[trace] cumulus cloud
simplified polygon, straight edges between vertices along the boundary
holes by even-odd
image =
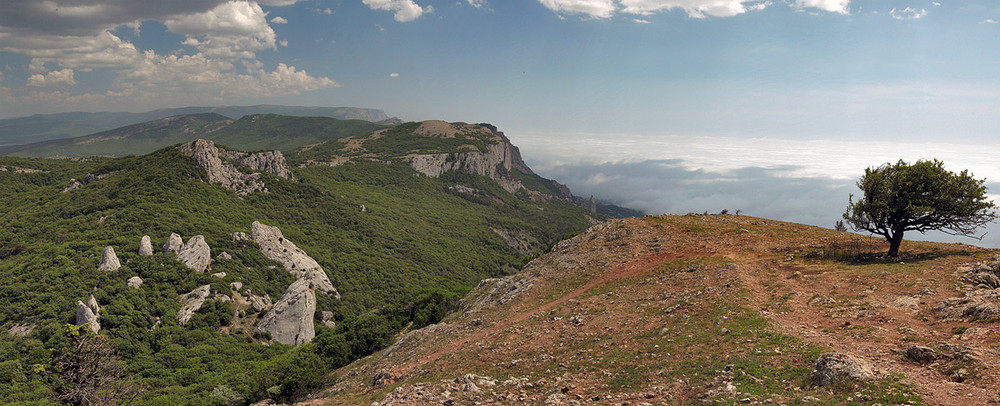
[[[830,12],[838,13],[844,15],[850,14],[849,5],[851,0],[795,0],[794,6],[801,9],[804,8],[813,8]]]
[[[64,69],[56,71],[52,71],[45,74],[34,74],[29,77],[27,82],[27,86],[44,87],[64,85],[71,86],[77,83],[74,78],[74,71],[71,69]]]
[[[998,21],[994,19],[987,19],[980,22],[982,24],[996,24],[1000,23],[1000,21]]]
[[[688,14],[690,18],[725,17],[731,17],[751,11],[760,11],[774,4],[769,0],[537,0],[544,6],[560,15],[565,14],[581,14],[597,19],[609,18],[619,13],[643,16],[674,10],[680,10]],[[814,8],[843,14],[847,14],[847,6],[850,0],[795,0],[794,6],[800,8]]]
[[[919,19],[927,15],[926,9],[922,9],[918,10],[910,7],[907,7],[901,10],[894,8],[890,10],[890,14],[893,19],[900,20],[910,20]]]
[[[270,71],[255,57],[257,52],[276,49],[287,44],[284,40],[278,41],[260,4],[278,7],[294,4],[297,0],[266,0],[258,2],[241,0],[183,0],[164,2],[121,0],[7,0],[0,3],[0,50],[30,57],[27,67],[28,79],[24,88],[1,87],[5,105],[26,113],[64,109],[85,109],[97,104],[133,110],[138,106],[162,107],[162,103],[196,103],[233,97],[268,97],[339,86],[333,79],[311,76],[304,70],[280,62]],[[161,21],[170,32],[184,36],[183,44],[194,48],[176,50],[166,55],[150,49],[144,50],[114,34],[123,26],[139,33],[144,21]],[[103,70],[114,74],[109,90],[88,93],[46,90],[42,87],[77,85],[75,72]],[[281,16],[270,19],[273,24],[286,22]]]
[[[374,10],[392,11],[394,14],[394,19],[398,22],[407,22],[412,21],[418,18],[424,13],[432,10],[429,5],[426,10],[411,0],[363,0],[363,3]]]
[[[640,24],[648,24],[652,23],[648,20],[642,19],[635,18],[637,19],[633,19],[633,22]]]
[[[282,17],[278,16],[274,17],[269,21],[273,24],[287,24],[288,20]]]
[[[400,76],[399,75],[398,73],[390,73],[390,75],[388,75],[392,78],[396,78]]]
[[[467,3],[472,6],[476,8],[487,8],[488,4],[486,0],[467,0]]]

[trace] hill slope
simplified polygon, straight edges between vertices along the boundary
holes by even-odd
[[[317,107],[265,105],[247,106],[187,107],[156,110],[142,113],[110,112],[89,113],[79,112],[34,115],[27,117],[0,119],[0,145],[18,145],[80,136],[179,115],[215,113],[235,120],[252,114],[278,114],[292,116],[303,116],[326,117],[348,120],[362,120],[373,122],[391,120],[382,110],[351,107]]]
[[[0,276],[5,282],[0,289],[1,350],[0,378],[0,403],[34,402],[45,405],[57,389],[58,361],[69,353],[76,333],[64,325],[75,322],[82,306],[99,309],[100,334],[121,355],[132,382],[142,386],[141,402],[149,404],[204,404],[271,397],[294,400],[321,381],[324,371],[377,350],[405,325],[421,326],[439,320],[445,309],[482,279],[510,274],[528,257],[568,233],[581,231],[601,217],[552,193],[510,192],[488,175],[456,168],[428,177],[391,150],[347,159],[337,166],[321,165],[285,166],[280,152],[241,153],[204,141],[163,149],[141,156],[70,161],[4,157],[0,161]],[[260,330],[308,269],[294,269],[295,262],[270,257],[255,236],[254,221],[279,228],[282,233],[273,244],[295,243],[282,249],[307,254],[328,278],[337,294],[322,294],[319,283],[310,283],[303,297],[314,305],[295,322],[316,332],[312,342],[295,347],[275,343],[277,332]],[[194,256],[210,260],[204,273],[176,259],[202,240],[211,250]],[[98,270],[107,246],[116,251],[121,267],[108,271]],[[187,243],[180,253],[164,252],[170,233],[178,233]],[[152,237],[153,255],[139,255],[143,235]],[[306,128],[311,120],[274,117]],[[328,162],[340,158],[313,153],[312,157]],[[506,169],[494,169],[491,174],[507,180]],[[205,299],[198,307],[188,307],[195,296]],[[128,281],[137,276],[143,281],[137,287]],[[250,140],[272,134],[264,131]]]
[[[323,142],[343,137],[362,134],[387,127],[363,120],[342,120],[325,117],[301,117],[270,114],[247,115],[235,121],[216,113],[195,114],[173,116],[84,136],[22,145],[0,147],[0,155],[31,157],[76,157],[142,155],[163,147],[202,138],[208,138],[240,150],[255,150],[270,149],[285,150]]]
[[[992,259],[992,251],[959,244],[904,243],[904,259],[888,261],[846,250],[881,252],[886,247],[879,241],[814,227],[732,215],[694,216],[688,215],[608,221],[554,247],[550,253],[532,262],[519,274],[482,283],[459,303],[458,310],[440,323],[405,334],[389,348],[335,372],[336,383],[308,404],[360,404],[411,405],[447,402],[458,404],[763,404],[918,404],[986,404],[1000,400],[994,388],[1000,381],[998,347],[1000,312],[988,281],[1000,264],[962,265]],[[871,362],[879,373],[875,380],[861,383],[841,381],[832,387],[818,387],[809,380],[818,355],[830,351],[849,354]]]

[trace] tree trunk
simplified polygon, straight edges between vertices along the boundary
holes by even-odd
[[[903,231],[897,231],[889,238],[890,246],[888,253],[888,257],[898,257],[899,248],[901,244],[903,237]]]

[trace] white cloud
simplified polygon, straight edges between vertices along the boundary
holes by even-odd
[[[923,9],[918,10],[910,7],[907,7],[901,10],[894,8],[890,10],[890,14],[893,19],[900,20],[910,20],[919,19],[927,15],[927,11]]]
[[[47,87],[63,85],[71,86],[77,83],[74,78],[74,71],[71,69],[63,69],[56,71],[52,71],[45,74],[34,74],[29,77],[27,81],[27,86],[43,87]]]
[[[273,24],[287,24],[288,20],[282,17],[278,16],[274,17],[269,21]]]
[[[390,73],[390,75],[388,75],[392,78],[396,78],[400,76],[399,75],[398,73]]]
[[[167,19],[164,23],[169,31],[186,37],[184,44],[193,46],[206,55],[225,58],[255,58],[255,50],[276,49],[276,35],[267,22],[266,15],[258,4],[241,1],[231,1],[220,5],[210,11]]]
[[[578,14],[585,14],[595,18],[608,18],[612,16],[618,8],[614,0],[538,0],[542,5],[557,13]]]
[[[942,5],[940,2],[932,2],[932,5],[937,6],[938,6],[938,7]]]
[[[269,6],[275,6],[279,7],[293,5],[299,0],[257,0],[258,3]]]
[[[332,15],[333,13],[333,11],[329,8],[325,8],[327,9],[321,10],[321,13],[329,15]]]
[[[485,0],[467,0],[467,3],[472,6],[476,8],[484,8],[488,7],[487,1]]]
[[[988,19],[981,21],[980,24],[996,24],[1000,23],[1000,21],[999,21],[992,19]]]
[[[619,0],[624,7],[622,11],[626,13],[642,15],[648,15],[658,11],[680,9],[686,12],[691,18],[703,18],[707,16],[718,17],[729,17],[741,14],[749,11],[743,3],[752,3],[752,7],[759,9],[766,7],[768,3],[744,0]]]
[[[637,19],[633,19],[633,22],[640,24],[648,24],[652,23],[648,20],[642,19],[635,18]]]
[[[795,0],[794,6],[797,8],[813,8],[825,11],[837,13],[844,15],[850,14],[849,8],[850,0]]]
[[[422,8],[412,0],[362,0],[363,3],[374,10],[394,11],[394,19],[398,22],[407,22],[412,21],[420,17],[423,13],[432,11],[433,10],[429,5],[426,10]]]

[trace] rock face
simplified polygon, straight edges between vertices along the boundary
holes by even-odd
[[[290,285],[282,297],[263,318],[258,326],[258,330],[270,333],[273,340],[288,345],[298,345],[309,341],[316,335],[313,320],[316,308],[316,300],[311,281],[307,279],[298,279]]]
[[[817,360],[814,369],[810,376],[810,380],[815,384],[821,386],[828,386],[837,381],[844,380],[864,381],[873,379],[875,376],[875,371],[871,364],[864,360],[848,354],[836,353],[830,353],[820,356]]]
[[[188,240],[188,241],[180,250],[177,255],[179,260],[189,267],[200,272],[204,272],[208,267],[212,260],[209,246],[205,241],[203,235],[196,235]]]
[[[166,253],[172,252],[176,254],[179,253],[183,245],[182,239],[179,235],[175,233],[171,233],[163,247],[163,251]]]
[[[267,172],[284,178],[291,179],[292,175],[285,162],[283,155],[278,151],[272,151],[253,153],[246,153],[226,150],[216,147],[213,141],[200,139],[178,147],[181,153],[193,157],[207,172],[209,182],[220,185],[235,192],[241,197],[258,190],[267,191],[260,173],[254,173],[246,174],[237,169],[237,165],[256,171]]]
[[[142,279],[138,276],[133,276],[127,280],[127,286],[130,287],[137,289],[140,288],[143,283]]]
[[[99,332],[101,327],[98,320],[99,315],[98,314],[99,309],[95,309],[85,304],[81,301],[77,301],[76,320],[75,325],[79,326],[89,323],[89,327],[95,335]],[[92,295],[90,299],[94,299]]]
[[[103,271],[115,271],[121,267],[121,263],[116,255],[114,249],[110,246],[106,246],[103,252],[101,260],[98,266],[98,270]]]
[[[142,256],[151,256],[153,253],[153,251],[150,237],[148,235],[144,235],[141,239],[139,245],[138,254]]]
[[[250,239],[259,245],[261,252],[270,259],[280,263],[287,270],[299,280],[305,279],[310,281],[316,290],[332,294],[339,299],[340,295],[330,281],[326,273],[317,262],[300,249],[292,242],[284,238],[280,229],[256,221],[252,224]]]
[[[182,308],[178,311],[177,316],[178,324],[183,326],[190,320],[194,313],[198,311],[211,293],[210,285],[202,285],[190,292],[181,296],[180,300],[182,304]]]
[[[430,177],[437,177],[446,172],[454,170],[464,170],[488,177],[496,181],[506,190],[513,193],[524,188],[523,184],[510,174],[512,168],[529,175],[533,173],[523,161],[517,148],[511,144],[502,132],[492,131],[498,142],[494,144],[487,145],[486,152],[476,150],[451,154],[447,153],[417,155],[407,158],[408,163],[416,170]],[[435,122],[428,122],[421,126],[435,124]],[[491,129],[481,128],[483,132]]]

